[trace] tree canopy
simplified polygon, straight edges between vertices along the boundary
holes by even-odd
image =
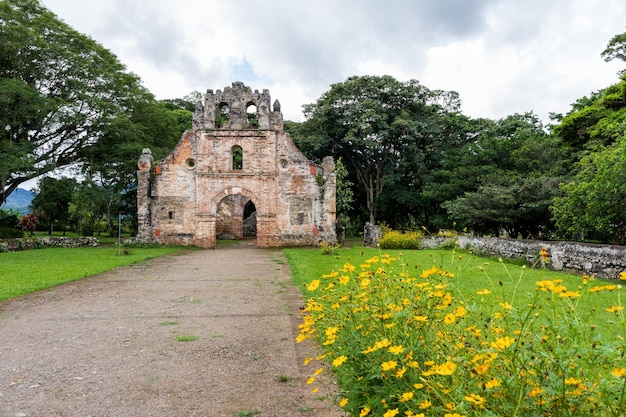
[[[97,145],[115,121],[132,111],[137,105],[145,105],[155,99],[141,84],[137,76],[126,71],[125,66],[109,51],[88,37],[74,30],[35,0],[2,0],[0,4],[0,104],[0,205],[9,194],[22,183],[57,169],[82,161],[89,148]]]
[[[298,146],[311,156],[319,158],[328,153],[336,158],[342,157],[352,175],[351,179],[358,187],[357,192],[365,203],[369,221],[375,224],[381,196],[387,187],[396,187],[401,183],[418,182],[423,170],[424,154],[435,138],[440,137],[442,126],[437,120],[441,114],[450,111],[457,111],[459,105],[456,93],[432,91],[413,80],[403,83],[390,76],[354,76],[344,82],[332,85],[330,90],[322,95],[318,101],[304,106],[304,112],[307,119],[294,133]],[[446,103],[446,107],[439,103]]]

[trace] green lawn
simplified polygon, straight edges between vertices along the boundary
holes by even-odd
[[[99,247],[97,248],[49,248],[34,250],[0,253],[0,300],[8,299],[100,273],[119,267],[136,263],[181,250],[177,247],[135,247],[126,249],[127,254],[119,255],[116,247]]]
[[[344,264],[350,263],[356,266],[377,255],[388,254],[395,257],[401,257],[409,274],[418,276],[424,270],[435,266],[456,275],[452,282],[456,295],[464,299],[474,297],[477,291],[487,289],[500,296],[504,294],[509,302],[514,302],[521,298],[526,299],[535,292],[537,281],[561,279],[568,289],[575,289],[582,285],[582,277],[576,275],[507,262],[475,256],[466,252],[440,249],[430,250],[384,250],[354,246],[350,248],[342,248],[336,251],[335,255],[321,255],[320,249],[285,249],[284,253],[288,259],[294,281],[302,291],[306,284],[332,271],[340,271]],[[586,295],[575,300],[576,305],[585,310],[605,308],[618,304],[619,291],[603,291]],[[619,282],[597,279],[587,285],[621,284]],[[601,326],[606,325],[610,327],[610,323],[602,323]]]
[[[315,390],[316,376],[325,369],[332,371],[339,388],[338,404],[350,416],[400,416],[409,415],[468,416],[582,416],[614,417],[626,415],[626,320],[621,299],[622,286],[619,281],[597,280],[475,256],[461,251],[445,250],[380,250],[354,247],[340,250],[334,255],[322,255],[320,249],[285,249],[294,280],[307,299],[299,327],[298,342],[311,338],[318,342],[323,354],[303,361],[311,373],[306,385]]]

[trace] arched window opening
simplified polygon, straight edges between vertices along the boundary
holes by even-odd
[[[225,127],[228,126],[229,122],[230,110],[229,106],[225,103],[221,103],[219,106],[219,111],[217,115],[216,114],[216,119],[215,124],[217,128]]]
[[[237,145],[236,145],[231,148],[232,160],[232,169],[235,170],[242,170],[243,168],[243,151],[241,147]]]
[[[247,119],[246,120],[246,127],[251,128],[258,128],[259,125],[258,120],[257,108],[255,104],[251,103],[249,103],[246,108],[246,115]]]

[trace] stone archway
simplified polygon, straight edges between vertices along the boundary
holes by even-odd
[[[252,207],[256,207],[250,198],[241,194],[235,194],[224,197],[217,205],[216,218],[216,240],[240,240],[248,237],[244,231],[244,221],[246,217],[250,218],[249,203]],[[252,237],[256,237],[256,222],[255,220],[253,226],[254,232]],[[248,212],[245,211],[248,207]],[[249,226],[248,230],[252,229]]]

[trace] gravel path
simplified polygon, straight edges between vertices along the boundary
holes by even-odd
[[[252,415],[262,416],[320,416],[339,417],[343,415],[332,403],[332,384],[323,385],[318,393],[312,393],[305,381],[312,370],[303,367],[303,358],[314,353],[310,345],[294,343],[302,300],[298,290],[290,283],[287,263],[279,250],[257,250],[252,243],[244,242],[238,246],[213,250],[200,250],[161,258],[96,276],[24,297],[0,303],[0,417],[61,416],[65,417],[204,416],[212,417]]]

